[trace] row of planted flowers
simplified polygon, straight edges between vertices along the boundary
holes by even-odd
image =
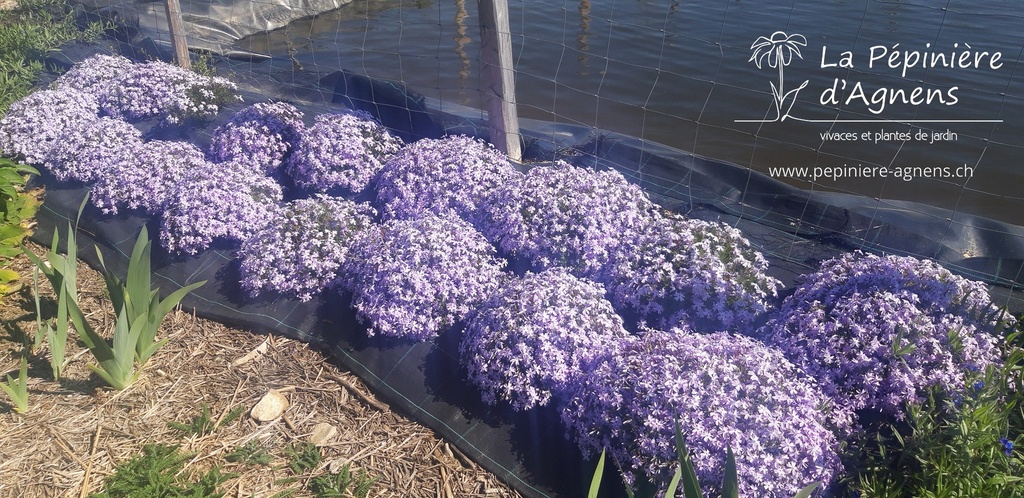
[[[998,326],[1012,320],[994,307],[984,286],[957,276],[930,261],[853,253],[825,262],[776,307],[779,282],[766,274],[767,262],[735,228],[666,212],[619,174],[558,163],[533,166],[523,173],[487,144],[462,136],[404,144],[366,114],[348,112],[307,117],[287,103],[259,103],[242,109],[214,131],[205,150],[192,143],[148,140],[133,122],[173,126],[189,117],[210,117],[235,98],[230,80],[205,77],[159,62],[137,64],[116,56],[97,56],[81,62],[47,88],[17,102],[0,122],[0,152],[46,168],[57,180],[91,184],[93,202],[109,214],[130,208],[161,217],[161,242],[168,251],[195,254],[217,240],[237,241],[243,287],[254,295],[275,293],[307,300],[327,289],[346,291],[368,334],[423,341],[458,325],[463,327],[460,351],[467,375],[489,403],[508,403],[518,411],[556,402],[567,432],[587,454],[608,450],[627,477],[668,481],[676,455],[673,421],[678,418],[705,491],[716,492],[728,446],[736,452],[741,496],[789,496],[811,481],[830,483],[843,473],[839,452],[843,442],[859,429],[858,415],[866,410],[901,419],[906,403],[919,401],[935,387],[954,396],[963,390],[965,373],[1000,363]]]

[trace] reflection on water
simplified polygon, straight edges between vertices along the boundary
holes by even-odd
[[[859,178],[816,180],[795,176],[778,178],[797,187],[915,201],[1024,224],[1021,159],[1024,155],[1024,71],[1020,61],[1024,48],[1024,11],[964,0],[949,0],[940,9],[927,3],[827,0],[797,2],[690,2],[651,0],[509,0],[520,116],[614,131],[745,166],[766,174],[773,168],[794,166],[812,168],[852,166],[923,167],[972,167],[975,173],[972,178]],[[429,97],[482,109],[477,59],[475,3],[458,0],[406,2],[399,0],[355,1],[349,6],[246,40],[241,48],[286,57],[290,54],[306,71],[323,73],[342,68],[389,80],[398,80]],[[794,101],[791,116],[807,119],[830,120],[883,119],[869,123],[806,123],[795,119],[772,123],[741,123],[736,120],[763,118],[773,101],[771,85],[779,76],[750,63],[750,45],[758,38],[779,31],[806,36],[808,46],[785,68],[786,89],[809,81]],[[1004,66],[997,71],[943,69],[913,70],[904,77],[880,61],[869,67],[870,47],[878,45],[922,50],[926,43],[939,47],[968,44],[979,50],[1002,51]],[[862,83],[869,95],[877,89],[948,89],[956,85],[959,105],[889,105],[881,116],[870,113],[864,104],[821,105],[819,97],[837,78]],[[940,143],[909,141],[839,141],[822,139],[823,132],[849,133],[860,137],[883,131],[940,132],[950,129],[959,139]],[[856,56],[852,68],[822,68],[820,59],[826,46],[829,54],[849,51]],[[1003,123],[900,123],[912,119],[1003,119]]]
[[[467,27],[466,20],[469,16],[466,9],[465,0],[455,0],[456,11],[454,19],[454,23],[456,27],[456,32],[453,38],[455,45],[455,52],[461,63],[458,73],[459,77],[459,94],[465,96],[459,103],[464,105],[468,103],[468,99],[465,98],[466,84],[470,74],[471,60],[466,51],[466,46],[473,41],[467,34]]]
[[[585,65],[589,59],[588,54],[589,49],[588,38],[588,33],[590,26],[590,18],[589,14],[591,7],[589,0],[581,0],[578,9],[580,17],[579,25],[580,29],[577,35],[577,48],[579,52],[578,60],[581,64]]]

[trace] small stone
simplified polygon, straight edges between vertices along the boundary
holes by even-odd
[[[329,423],[319,423],[314,426],[311,434],[308,437],[308,442],[318,447],[326,444],[337,435],[337,428]]]
[[[270,390],[262,398],[252,409],[250,414],[252,418],[260,422],[268,422],[279,418],[289,406],[287,398],[277,390]]]

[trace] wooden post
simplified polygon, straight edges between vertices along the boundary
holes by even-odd
[[[186,41],[179,0],[166,0],[166,9],[172,45],[174,50],[177,64],[184,69],[191,69],[191,63]]]
[[[507,0],[478,0],[479,19],[481,35],[482,75],[492,143],[512,160],[518,162],[522,160],[518,119],[515,92],[515,75],[513,65],[511,38]]]

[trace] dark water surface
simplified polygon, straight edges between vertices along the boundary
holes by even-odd
[[[521,116],[623,133],[771,174],[775,168],[807,168],[807,173],[774,171],[781,180],[805,189],[847,192],[885,199],[909,200],[1024,225],[1024,65],[1024,6],[1018,1],[855,1],[827,0],[791,2],[718,1],[509,1],[517,76],[517,94]],[[355,70],[373,77],[402,81],[412,89],[442,102],[482,109],[478,77],[479,37],[475,1],[356,1],[346,7],[242,41],[242,47],[276,56],[290,56],[303,71]],[[763,51],[761,69],[751,59],[755,41],[779,31],[807,43],[783,67],[783,94],[808,84],[782,101],[788,119],[778,121],[772,84],[779,85],[780,74]],[[905,53],[930,63],[902,67]],[[873,100],[894,94],[900,98],[894,103]],[[919,104],[900,102],[915,96]],[[838,180],[821,175],[843,173]],[[894,68],[887,57],[895,52]],[[932,60],[933,51],[946,55]]]

